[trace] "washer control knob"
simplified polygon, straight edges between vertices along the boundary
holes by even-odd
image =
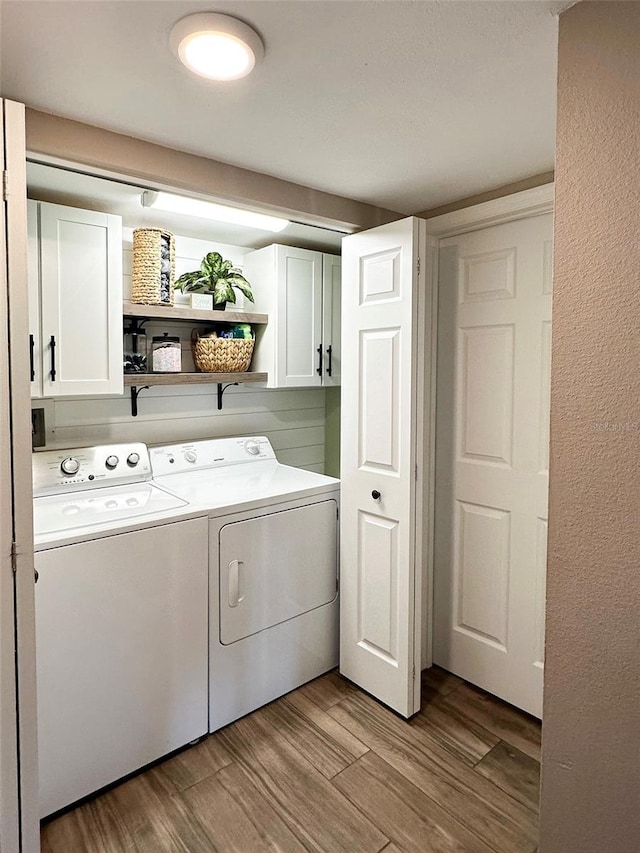
[[[78,460],[72,457],[67,457],[62,461],[61,466],[61,470],[65,475],[72,476],[76,474],[79,470],[80,464]]]
[[[115,469],[119,461],[118,457],[114,455],[109,455],[105,461],[105,466],[106,464],[107,469],[111,470]]]
[[[259,444],[255,441],[249,441],[245,443],[245,449],[248,454],[255,456],[260,454],[260,448]]]
[[[197,454],[195,451],[191,450],[187,450],[184,454],[184,460],[190,463],[195,463],[197,460]]]
[[[140,462],[140,456],[137,452],[133,452],[128,455],[127,460],[127,464],[132,467],[134,467]]]

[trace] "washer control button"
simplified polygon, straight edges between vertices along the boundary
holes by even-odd
[[[106,467],[110,470],[115,469],[119,461],[118,457],[114,455],[107,456],[105,463]]]
[[[61,466],[61,470],[65,475],[72,476],[76,474],[79,470],[80,464],[78,460],[72,457],[67,457],[62,461]]]
[[[260,447],[257,441],[247,441],[244,446],[247,453],[251,455],[255,456],[260,454]]]
[[[140,462],[140,456],[137,452],[133,452],[128,455],[127,460],[127,464],[132,467],[134,467]]]
[[[184,458],[187,462],[191,463],[195,463],[197,460],[197,454],[195,451],[191,450],[187,450],[184,454]]]

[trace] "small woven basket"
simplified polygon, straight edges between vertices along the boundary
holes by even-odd
[[[142,304],[172,306],[174,301],[175,258],[175,239],[173,234],[162,229],[150,228],[134,229],[133,241],[132,302]]]
[[[214,373],[223,373],[246,372],[249,367],[253,353],[254,345],[254,339],[247,339],[200,337],[195,330],[192,339],[193,358],[197,369],[203,372]]]

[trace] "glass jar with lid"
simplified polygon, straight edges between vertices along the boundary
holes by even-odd
[[[158,336],[153,336],[151,348],[151,370],[155,373],[181,373],[181,344],[179,336],[171,336],[166,332]]]

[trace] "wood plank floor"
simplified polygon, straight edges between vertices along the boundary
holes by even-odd
[[[420,714],[407,723],[346,681],[334,670],[62,816],[42,825],[42,853],[297,853],[301,851],[337,853],[535,853],[537,846],[540,726],[536,720],[436,667],[423,674],[423,702]]]

